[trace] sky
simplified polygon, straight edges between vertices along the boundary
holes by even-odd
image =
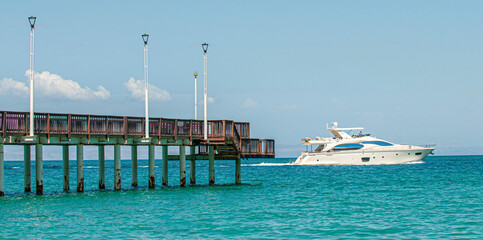
[[[155,117],[194,119],[194,72],[198,71],[198,115],[202,116],[203,51],[200,44],[208,42],[208,118],[250,122],[251,137],[276,139],[276,156],[295,158],[305,149],[299,140],[306,137],[331,136],[325,128],[326,123],[337,121],[340,127],[364,127],[366,132],[391,142],[416,145],[437,144],[435,155],[464,155],[483,154],[483,56],[483,1],[238,1],[207,0],[199,1],[3,1],[0,5],[0,111],[29,111],[28,89],[30,28],[27,18],[32,15],[37,17],[35,28],[35,111],[42,112],[144,116],[143,90],[143,33],[149,34],[150,116]],[[23,154],[20,147],[6,146],[12,154],[6,154],[5,159],[16,159]],[[50,146],[46,159],[60,159],[61,150]],[[123,157],[129,158],[129,153],[123,150]],[[140,150],[140,158],[148,151]],[[90,156],[96,158],[94,150]]]

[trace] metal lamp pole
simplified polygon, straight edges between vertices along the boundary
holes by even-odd
[[[207,140],[208,138],[208,133],[207,114],[207,53],[208,45],[207,43],[203,43],[202,46],[204,53],[204,96],[204,140]]]
[[[148,87],[148,41],[149,35],[147,34],[143,34],[142,37],[144,44],[144,70],[145,90],[145,138],[149,138],[149,117],[148,98],[149,94]]]
[[[30,123],[29,136],[34,136],[34,113],[33,109],[34,101],[33,97],[34,93],[34,28],[36,20],[36,17],[32,16],[28,18],[31,27],[30,36]]]
[[[195,120],[197,120],[197,77],[198,75],[196,71],[194,74],[194,91],[195,89],[194,96],[194,102],[195,100],[194,105],[195,103],[194,116]]]

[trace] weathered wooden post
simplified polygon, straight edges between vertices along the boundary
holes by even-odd
[[[84,192],[84,177],[83,160],[84,156],[83,149],[83,145],[81,144],[77,144],[77,187],[77,192]]]
[[[241,184],[241,159],[239,158],[238,157],[235,161],[235,184]]]
[[[36,151],[36,194],[38,195],[42,195],[43,193],[43,161],[42,144],[37,144],[35,145]]]
[[[168,146],[163,145],[162,148],[162,185],[168,186]]]
[[[24,145],[24,192],[31,192],[31,145]]]
[[[149,144],[151,145],[148,145],[148,158],[149,176],[149,188],[154,190],[155,186],[155,149],[153,144]]]
[[[132,186],[137,187],[138,185],[138,179],[137,174],[138,170],[137,157],[137,145],[132,145],[131,148],[131,160],[132,178]]]
[[[1,142],[0,144],[0,196],[4,196],[4,190],[5,192],[4,185],[4,146]]]
[[[98,149],[99,173],[99,189],[105,189],[105,146],[103,145],[98,145]]]
[[[213,145],[209,145],[209,180],[209,185],[214,185],[215,183],[215,177],[214,160],[214,147]]]
[[[63,160],[63,189],[64,191],[68,191],[70,189],[69,182],[69,145],[64,145],[62,146]]]
[[[190,184],[196,184],[196,161],[195,146],[190,146]]]
[[[186,160],[185,149],[185,145],[181,145],[179,149],[180,163],[180,187],[186,187]]]
[[[115,190],[121,190],[121,177],[120,173],[121,169],[120,156],[120,146],[121,145],[117,144],[115,145],[114,146],[114,185]]]

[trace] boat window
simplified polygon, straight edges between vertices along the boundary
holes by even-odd
[[[362,162],[368,162],[370,159],[370,157],[363,157],[361,158]]]
[[[356,150],[364,147],[363,146],[362,144],[342,144],[340,145],[339,145],[333,148],[333,150]]]
[[[416,153],[414,154],[416,155],[422,155],[422,152],[418,152]]]
[[[392,146],[394,145],[388,142],[382,141],[367,141],[362,143],[367,144],[372,144],[382,146]]]

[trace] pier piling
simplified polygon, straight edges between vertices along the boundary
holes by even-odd
[[[117,190],[121,190],[121,177],[120,173],[121,169],[120,156],[120,145],[116,144],[115,146],[114,144],[114,189]]]
[[[5,193],[4,186],[4,148],[3,144],[0,144],[0,196],[4,196],[4,191]]]
[[[84,155],[83,150],[83,146],[82,144],[78,144],[77,147],[77,192],[84,192],[84,168],[83,161]]]
[[[154,189],[155,187],[155,150],[154,145],[150,144],[148,147],[148,156],[149,174],[149,187],[150,189]]]
[[[235,184],[241,184],[241,159],[239,158],[238,157],[235,161]]]
[[[186,187],[186,160],[185,149],[185,145],[181,145],[179,148],[180,164],[180,187]]]
[[[195,150],[195,146],[190,146],[190,184],[196,184],[196,159]]]
[[[167,186],[168,184],[168,146],[164,145],[162,147],[162,185]]]
[[[137,157],[137,145],[132,145],[131,148],[131,160],[132,178],[132,186],[137,187],[138,185],[138,178],[137,174],[138,170]]]
[[[69,145],[64,145],[62,146],[63,164],[63,190],[65,191],[69,191],[70,187],[69,182]]]
[[[209,185],[214,185],[215,183],[215,177],[214,160],[214,147],[213,145],[209,145],[209,180]]]
[[[36,194],[39,195],[43,195],[43,161],[42,144],[37,144],[35,145],[36,155],[36,164],[35,162],[36,168]]]
[[[103,145],[98,145],[98,158],[99,164],[98,162],[99,168],[99,189],[105,189],[105,146]]]
[[[24,192],[31,192],[31,145],[24,145]]]

